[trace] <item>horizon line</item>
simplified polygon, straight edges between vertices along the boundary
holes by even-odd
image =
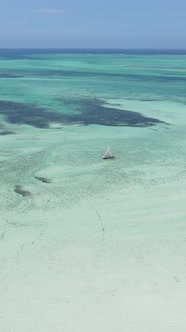
[[[0,47],[0,50],[5,49],[13,49],[22,50],[29,49],[27,50],[33,49],[37,50],[38,48],[39,50],[46,49],[50,49],[63,50],[67,49],[84,50],[173,50],[171,51],[178,50],[185,50],[186,52],[186,48],[146,48],[148,47],[140,48],[132,47],[128,48],[118,47]]]

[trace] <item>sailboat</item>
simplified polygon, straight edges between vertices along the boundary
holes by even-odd
[[[106,159],[115,158],[112,154],[111,156],[110,149],[110,148],[108,145],[103,155],[103,159]]]

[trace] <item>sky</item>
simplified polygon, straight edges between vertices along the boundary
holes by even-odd
[[[0,48],[102,48],[169,49],[186,49],[186,0],[83,0],[0,0]]]

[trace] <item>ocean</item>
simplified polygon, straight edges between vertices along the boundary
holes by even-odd
[[[185,331],[186,322],[183,308],[186,304],[185,233],[186,135],[185,130],[186,106],[186,50],[152,50],[34,49],[0,49],[0,270],[1,326],[3,331],[105,331],[109,332],[122,331]],[[115,159],[103,161],[102,156],[108,144]]]

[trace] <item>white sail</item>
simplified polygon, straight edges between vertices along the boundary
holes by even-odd
[[[110,151],[110,147],[108,145],[103,155],[103,159],[106,159],[113,158],[115,157],[111,155]]]

